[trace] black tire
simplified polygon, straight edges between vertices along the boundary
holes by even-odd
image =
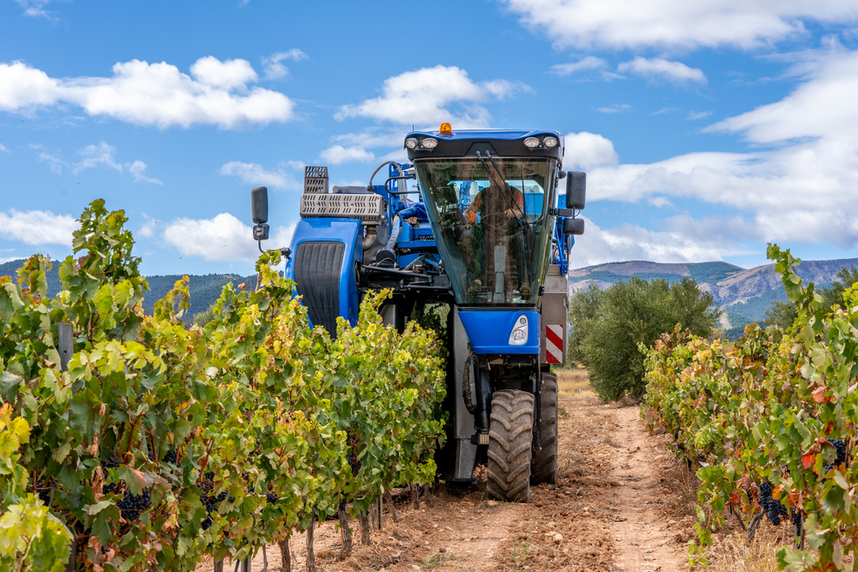
[[[528,502],[531,494],[530,485],[531,457],[533,426],[534,398],[532,394],[518,390],[501,390],[493,393],[489,438],[486,491],[489,498],[507,501]]]
[[[540,432],[541,442],[541,450],[532,455],[531,474],[530,481],[532,485],[543,483],[556,484],[558,477],[558,389],[556,373],[544,372],[542,376],[543,381],[541,391],[541,407],[542,411]]]

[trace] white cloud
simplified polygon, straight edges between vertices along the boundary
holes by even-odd
[[[60,97],[61,91],[58,80],[50,78],[45,72],[30,67],[20,61],[15,61],[10,64],[0,63],[0,110],[14,111],[30,109],[39,106],[51,105],[57,102]]]
[[[795,71],[801,74],[806,81],[781,101],[760,107],[744,114],[724,120],[706,129],[710,131],[742,132],[749,141],[756,143],[774,143],[810,137],[833,137],[850,141],[858,138],[858,107],[855,95],[858,91],[858,51],[845,52],[839,51],[828,51],[825,55],[811,54],[813,60],[798,65]]]
[[[49,12],[44,9],[45,6],[49,4],[52,0],[15,0],[24,10],[24,15],[34,17],[44,17],[50,19],[52,18]]]
[[[568,134],[564,137],[565,143],[565,152],[563,160],[564,168],[568,170],[577,169],[586,171],[598,166],[611,165],[617,165],[619,161],[618,156],[611,141],[600,135],[586,132]]]
[[[254,261],[259,257],[258,244],[252,239],[252,228],[228,213],[221,213],[211,219],[195,219],[181,218],[169,224],[163,234],[165,240],[184,255],[200,257],[209,261],[233,261],[237,260]],[[269,243],[272,248],[278,248],[289,244],[294,226],[276,228]]]
[[[44,151],[39,151],[38,159],[39,161],[48,163],[50,170],[57,174],[62,174],[62,168],[70,165],[68,163],[55,155]],[[37,145],[30,146],[38,151],[42,148]]]
[[[707,111],[703,112],[689,112],[688,116],[688,120],[698,120],[706,118],[712,115],[713,111]]]
[[[162,181],[156,178],[150,178],[145,175],[145,171],[148,167],[146,163],[137,160],[132,163],[126,165],[126,166],[133,177],[135,182],[145,182],[159,185],[163,185]]]
[[[606,60],[592,56],[586,56],[578,61],[555,65],[551,67],[552,73],[559,76],[566,76],[581,71],[600,69],[607,67],[608,63]]]
[[[476,83],[470,79],[466,71],[454,66],[438,66],[406,72],[385,80],[380,97],[366,100],[359,104],[342,106],[335,116],[338,120],[358,116],[395,122],[404,125],[433,125],[451,121],[455,128],[478,127],[487,125],[489,118],[488,110],[478,104],[492,97],[500,99],[519,91],[529,91],[529,87],[521,83],[498,80]],[[448,106],[458,104],[460,109],[454,112]]]
[[[620,260],[645,260],[666,263],[697,262],[721,260],[723,256],[744,253],[740,245],[732,242],[725,243],[722,237],[712,237],[689,235],[676,230],[660,231],[651,231],[636,225],[625,225],[603,230],[587,218],[584,234],[575,238],[575,244],[570,255],[570,265],[575,268],[595,265]]]
[[[82,160],[74,165],[74,173],[76,174],[83,170],[101,165],[103,165],[121,172],[123,171],[123,166],[115,161],[115,148],[103,142],[98,145],[89,145],[77,152],[82,156]]]
[[[78,228],[78,223],[74,218],[68,215],[56,215],[49,211],[34,210],[30,211],[20,211],[13,209],[6,212],[0,212],[0,237],[11,240],[19,241],[29,245],[58,244],[67,246],[71,245],[73,231]]]
[[[244,89],[248,83],[252,83],[258,80],[257,74],[246,60],[237,59],[221,61],[212,56],[207,56],[197,60],[190,68],[191,75],[199,82],[207,85],[228,90],[237,88]]]
[[[224,164],[219,171],[222,175],[239,177],[243,183],[254,187],[259,186],[266,186],[272,188],[276,188],[294,190],[300,190],[303,186],[292,175],[281,168],[273,170],[266,170],[262,165],[253,163],[245,163],[237,161],[233,161]]]
[[[663,197],[683,197],[728,207],[746,215],[753,223],[741,229],[745,238],[764,241],[817,243],[827,241],[844,248],[858,246],[858,149],[853,145],[836,140],[820,139],[774,150],[749,153],[691,153],[651,164],[595,168],[588,172],[588,187],[590,200],[606,199],[635,202]]]
[[[138,235],[144,237],[148,238],[153,236],[155,230],[160,223],[160,221],[149,216],[145,213],[143,213],[144,223],[138,232]]]
[[[628,110],[632,107],[627,104],[611,104],[613,105],[596,108],[598,112],[599,111],[603,113],[618,113],[623,112]]]
[[[2,144],[0,144],[0,151],[5,152],[11,152]]]
[[[375,159],[375,155],[371,152],[359,147],[344,147],[341,145],[335,145],[322,151],[320,155],[327,163],[337,165],[342,163],[355,161],[364,162]]]
[[[656,58],[649,59],[638,57],[631,61],[620,63],[617,68],[619,73],[629,73],[653,80],[659,79],[679,83],[691,82],[703,84],[708,82],[701,69],[691,68],[680,62]]]
[[[191,76],[181,73],[177,67],[165,62],[152,64],[137,60],[113,65],[113,77],[83,77],[58,80],[19,61],[0,65],[0,110],[16,112],[31,112],[35,107],[64,104],[80,105],[91,116],[104,116],[139,125],[154,125],[162,129],[173,126],[189,127],[195,124],[212,124],[227,129],[236,128],[249,124],[264,124],[289,121],[294,116],[294,103],[281,93],[248,85],[257,80],[256,73],[245,60],[227,60],[222,62],[208,55],[191,65]]]
[[[768,45],[786,39],[807,34],[805,22],[841,25],[858,21],[858,4],[852,0],[785,0],[777,2],[751,2],[744,0],[651,0],[647,2],[630,0],[502,0],[511,11],[519,15],[523,24],[535,31],[544,33],[560,48],[588,49],[593,48],[623,49],[664,48],[685,50],[701,47],[731,47],[745,49]]]
[[[279,62],[286,60],[300,61],[308,58],[307,54],[296,48],[294,48],[286,52],[279,52],[265,58],[262,61],[265,71],[264,79],[271,80],[284,78],[288,76],[288,68]]]

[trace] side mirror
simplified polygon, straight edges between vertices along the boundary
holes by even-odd
[[[586,196],[586,173],[582,172],[569,171],[567,176],[566,203],[566,207],[579,210],[584,209]]]
[[[267,224],[268,216],[268,203],[267,188],[263,186],[251,189],[251,199],[252,219],[254,223],[253,232],[253,238],[258,241],[269,239],[269,225]]]
[[[251,197],[252,219],[255,224],[263,224],[267,222],[268,218],[268,204],[267,187],[261,186],[251,190]]]
[[[584,219],[578,218],[565,218],[563,222],[563,229],[565,234],[574,235],[583,235],[585,228],[585,223]]]

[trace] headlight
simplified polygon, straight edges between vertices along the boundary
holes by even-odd
[[[522,313],[517,319],[509,338],[508,344],[518,346],[526,344],[528,339],[528,318]]]
[[[558,145],[558,141],[557,138],[553,137],[546,137],[543,141],[544,145],[548,148],[552,148]]]
[[[422,147],[426,149],[433,149],[437,146],[438,142],[436,139],[432,138],[426,138],[422,140]]]
[[[524,142],[525,146],[532,149],[537,147],[540,145],[540,141],[538,138],[534,137],[529,137],[524,140]]]
[[[417,148],[418,144],[418,143],[417,139],[413,138],[409,138],[405,140],[405,145],[407,148],[412,150]]]

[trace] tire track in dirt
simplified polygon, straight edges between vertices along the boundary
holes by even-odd
[[[653,439],[644,426],[636,406],[614,410],[617,422],[614,442],[622,444],[618,458],[612,465],[612,478],[620,485],[616,490],[616,504],[621,510],[621,517],[615,521],[613,528],[616,550],[615,567],[624,572],[677,572],[687,570],[687,548],[672,541],[673,533],[663,512],[664,497],[658,460],[661,456],[663,445]]]

